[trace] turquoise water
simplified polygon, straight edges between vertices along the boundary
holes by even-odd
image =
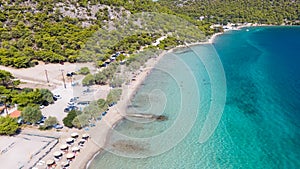
[[[135,98],[134,102],[128,110],[129,113],[133,112],[162,114],[167,116],[168,120],[159,122],[137,121],[133,119],[123,121],[116,129],[118,133],[113,133],[110,139],[109,149],[112,153],[108,152],[101,156],[97,156],[90,166],[91,169],[102,168],[116,169],[121,168],[160,168],[164,169],[175,168],[254,168],[280,168],[295,169],[300,167],[300,55],[300,27],[258,27],[229,32],[217,38],[214,44],[197,46],[165,56],[147,79]],[[212,98],[211,86],[212,82],[208,75],[207,68],[199,58],[212,55],[219,56],[223,64],[226,76],[227,86],[227,100],[221,120],[212,136],[204,143],[199,142],[200,132],[208,113]],[[116,155],[114,153],[131,156],[135,154],[140,155],[149,155],[164,149],[168,149],[163,153],[151,157],[135,159]],[[161,134],[160,140],[152,140],[143,142],[129,141],[123,138],[120,134],[136,138],[153,138]],[[179,126],[176,130],[167,135],[167,131]],[[192,128],[187,133],[184,129],[191,124]],[[168,144],[177,143],[171,148],[166,148]],[[181,141],[177,136],[184,137]]]

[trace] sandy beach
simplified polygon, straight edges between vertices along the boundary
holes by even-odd
[[[77,131],[81,137],[81,135],[87,132],[92,137],[84,145],[76,156],[76,157],[70,164],[69,168],[74,169],[82,169],[87,168],[89,164],[97,154],[105,152],[105,147],[107,143],[107,138],[109,137],[110,133],[118,123],[120,121],[126,116],[126,112],[128,105],[130,105],[132,99],[141,85],[150,73],[151,71],[163,56],[169,53],[182,48],[186,48],[191,46],[205,44],[212,44],[216,37],[224,33],[222,32],[212,35],[206,42],[200,42],[189,44],[181,45],[167,51],[163,51],[162,53],[155,57],[151,58],[146,62],[144,67],[142,67],[129,75],[129,79],[133,79],[127,84],[123,84],[122,89],[122,94],[120,100],[117,104],[111,107],[107,113],[101,120],[97,121],[95,127],[90,127],[88,131],[81,130]],[[53,158],[53,152],[59,150],[59,146],[63,145],[66,138],[70,136],[70,130],[59,139],[59,144],[53,148],[43,160],[45,161]],[[237,28],[238,29],[247,26],[253,26],[251,25],[243,25]]]
[[[78,168],[82,169],[87,168],[92,160],[100,153],[104,153],[107,142],[107,138],[109,137],[110,131],[114,129],[118,122],[125,118],[127,106],[131,104],[131,100],[134,96],[141,85],[150,73],[151,71],[163,56],[169,53],[182,48],[186,48],[191,46],[203,44],[212,44],[214,40],[217,36],[223,33],[216,33],[209,38],[207,42],[200,42],[178,46],[167,51],[164,51],[156,57],[150,59],[146,62],[144,67],[136,71],[132,76],[135,76],[135,81],[131,81],[128,85],[124,84],[122,87],[122,93],[121,98],[115,106],[111,107],[107,114],[101,121],[97,123],[96,127],[92,128],[89,132],[91,136],[91,140],[85,146],[85,147],[71,164],[70,167],[72,169],[78,169]]]
[[[135,94],[152,69],[158,62],[167,52],[167,51],[164,51],[156,57],[150,59],[146,62],[145,67],[138,70],[130,76],[135,76],[135,81],[131,81],[128,85],[124,84],[122,87],[122,93],[120,101],[114,106],[110,108],[106,116],[103,117],[102,120],[97,122],[95,127],[91,128],[88,132],[91,137],[90,141],[88,142],[76,158],[70,165],[70,169],[76,169],[81,168],[79,169],[87,168],[88,163],[98,154],[103,152],[104,148],[106,144],[107,136],[108,138],[110,132],[120,120],[122,120],[126,114],[127,107],[130,103]]]

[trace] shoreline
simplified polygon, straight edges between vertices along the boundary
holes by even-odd
[[[267,26],[273,26],[271,25],[248,24],[246,25],[242,25],[238,26],[233,29],[225,30],[224,32],[220,32],[216,33],[211,36],[205,41],[192,43],[183,45],[179,45],[169,50],[161,52],[158,56],[150,58],[144,65],[146,66],[132,73],[130,79],[134,74],[136,81],[131,81],[129,85],[123,84],[122,87],[122,93],[121,98],[115,106],[111,107],[107,114],[92,130],[106,130],[102,133],[100,143],[96,141],[90,140],[87,144],[83,150],[75,160],[71,163],[70,168],[82,168],[87,169],[95,158],[100,154],[105,152],[105,147],[107,144],[112,130],[124,119],[128,105],[130,105],[132,99],[135,95],[139,89],[141,85],[146,79],[160,59],[167,54],[181,49],[188,48],[192,46],[208,44],[213,44],[216,38],[217,37],[229,31],[242,30],[240,29],[248,27]],[[99,124],[102,124],[102,128]],[[104,123],[105,127],[103,127]]]
[[[208,44],[213,44],[214,41],[217,36],[221,35],[228,31],[223,31],[225,32],[219,32],[214,34],[204,41],[202,42],[197,42],[183,45],[179,45],[173,48],[166,51],[164,51],[158,55],[158,57],[151,58],[144,64],[147,65],[140,74],[138,74],[136,78],[137,80],[133,86],[131,85],[127,87],[129,88],[123,88],[127,86],[128,85],[123,84],[122,88],[122,92],[121,101],[118,102],[116,106],[119,106],[119,110],[120,109],[126,110],[131,100],[139,89],[141,85],[145,80],[154,67],[160,60],[164,56],[169,53],[171,53],[177,50],[188,48],[192,46]],[[80,160],[85,161],[84,164],[76,167],[81,168],[88,169],[92,162],[98,155],[102,153],[104,154],[105,152],[105,148],[103,147],[99,147],[98,151],[89,152],[89,154],[93,153],[93,157],[88,156],[84,156],[87,158]],[[117,120],[113,122],[111,130],[115,128],[124,118],[124,114],[122,114],[120,119]],[[106,146],[110,136],[109,132],[105,137],[105,142],[104,146]],[[238,27],[234,30],[239,30],[245,25]],[[128,93],[127,97],[125,100],[124,97],[124,93]],[[108,112],[108,114],[112,114],[112,112]],[[244,26],[246,27],[250,27],[252,26]],[[121,106],[119,102],[123,102],[121,104]],[[70,168],[72,169],[72,165]],[[116,113],[119,114],[120,112]],[[89,158],[86,157],[91,157]]]
[[[217,36],[223,34],[223,32],[222,32],[212,35],[207,41],[203,42],[198,42],[190,44],[182,45],[177,46],[169,50],[161,52],[157,57],[150,58],[145,64],[147,66],[144,68],[142,68],[143,71],[139,73],[136,77],[137,80],[132,84],[131,85],[127,85],[123,84],[122,88],[122,92],[121,99],[114,108],[118,106],[117,110],[121,110],[125,111],[127,110],[127,106],[130,105],[131,100],[132,100],[139,89],[142,83],[144,82],[155,66],[160,60],[164,56],[169,53],[171,53],[178,49],[187,48],[191,46],[207,44],[212,44],[212,43]],[[110,136],[110,133],[108,132],[104,139],[105,141],[104,147],[99,147],[100,148],[96,151],[92,151],[95,153],[90,152],[89,154],[93,154],[94,155],[90,158],[86,158],[89,156],[84,156],[86,157],[85,159],[81,159],[81,161],[85,161],[84,164],[86,165],[79,165],[81,166],[75,165],[79,168],[81,168],[88,169],[92,162],[98,155],[102,153],[104,154],[105,152],[105,148],[103,148],[106,146]],[[120,118],[116,120],[111,122],[111,126],[110,130],[113,130],[124,118],[125,114],[120,113],[119,111],[115,111],[115,115],[120,115]],[[112,114],[111,109],[110,109],[108,113],[108,114]],[[137,72],[141,70],[140,68]],[[70,168],[72,169],[72,164]],[[136,72],[133,73],[136,74]]]
[[[129,105],[142,84],[158,62],[159,62],[162,57],[168,53],[173,51],[171,48],[170,50],[162,52],[155,57],[150,58],[145,64],[146,67],[140,69],[134,72],[131,76],[135,76],[136,81],[132,81],[129,85],[123,84],[122,87],[122,93],[120,101],[118,101],[116,105],[110,108],[106,116],[104,116],[102,120],[92,129],[96,131],[100,130],[104,131],[102,135],[98,135],[100,140],[97,140],[103,143],[96,143],[97,141],[90,140],[86,146],[79,155],[81,157],[80,161],[76,159],[71,163],[70,168],[81,168],[87,169],[95,158],[100,154],[105,152],[105,147],[107,144],[112,130],[124,119],[126,112],[128,104]],[[92,148],[86,148],[88,147],[94,147]],[[94,146],[97,145],[97,148]],[[92,134],[89,135],[93,136]]]

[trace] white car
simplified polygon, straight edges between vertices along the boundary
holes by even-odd
[[[70,106],[74,106],[76,104],[73,102],[69,102],[68,105]]]
[[[62,99],[62,97],[60,95],[56,94],[53,96],[57,99]]]

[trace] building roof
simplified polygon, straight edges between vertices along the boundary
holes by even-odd
[[[8,115],[13,118],[17,118],[21,116],[21,111],[17,110],[13,111],[13,112]]]

